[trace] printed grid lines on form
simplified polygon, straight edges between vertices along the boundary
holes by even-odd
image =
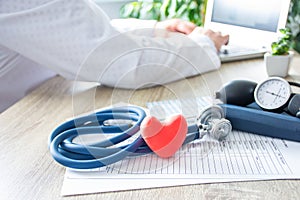
[[[253,145],[251,141],[247,140],[248,134],[240,132],[234,131],[232,135],[237,135],[235,137],[242,137],[242,140],[235,140],[231,139],[220,143],[208,141],[195,142],[187,145],[180,150],[173,158],[163,159],[153,154],[137,157],[127,159],[106,167],[106,173],[129,174],[201,174],[205,175],[212,174],[242,174],[253,175],[258,174],[267,175],[290,174],[292,173],[287,164],[282,160],[280,152],[276,152],[277,145],[270,140],[256,140],[258,145],[266,143],[264,147]]]
[[[205,175],[214,174],[230,174],[235,175],[239,174],[250,175],[258,175],[256,174],[267,175],[292,174],[292,173],[277,145],[278,140],[270,138],[252,134],[239,131],[233,131],[225,141],[220,142],[208,140],[198,141],[186,145],[177,152],[173,158],[163,159],[153,154],[126,159],[115,164],[109,166],[104,170],[108,173],[127,174],[201,174]],[[199,111],[194,107],[202,108],[212,102],[208,97],[203,99],[199,99],[196,106],[194,101],[189,100],[173,101],[172,100],[148,103],[148,108],[159,118],[173,114],[182,112],[191,119],[196,119],[195,111]]]

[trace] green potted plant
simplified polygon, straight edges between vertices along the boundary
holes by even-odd
[[[194,23],[199,26],[203,25],[205,12],[206,8],[207,0],[142,0],[131,2],[124,5],[122,7],[120,10],[120,17],[125,18],[153,19],[160,21],[162,20],[174,18],[180,18]]]
[[[293,39],[292,46],[293,49],[299,53],[300,53],[300,1],[298,0],[291,0],[287,24],[287,27],[291,29]]]
[[[294,53],[290,50],[290,49],[292,45],[292,34],[290,30],[291,29],[285,28],[287,29],[280,29],[281,36],[279,37],[278,41],[276,41],[271,44],[271,52],[267,52],[264,57],[267,73],[269,76],[273,76],[286,77],[288,73],[289,67]]]

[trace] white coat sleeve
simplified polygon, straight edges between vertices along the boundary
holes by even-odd
[[[18,0],[10,1],[0,0],[0,44],[26,57],[51,69],[66,78],[84,81],[93,81],[113,87],[132,88],[146,87],[159,84],[163,84],[216,69],[220,67],[220,62],[217,56],[214,46],[205,36],[195,36],[191,39],[181,34],[170,33],[166,36],[158,37],[159,33],[147,30],[125,32],[121,33],[112,26],[107,16],[93,1],[85,0],[45,0],[25,1],[26,4],[18,4]],[[134,26],[134,23],[128,23],[128,26]]]

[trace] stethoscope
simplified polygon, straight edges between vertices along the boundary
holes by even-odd
[[[49,145],[50,151],[54,159],[59,163],[67,167],[78,169],[88,169],[97,168],[109,165],[131,156],[137,156],[153,152],[147,145],[141,135],[138,134],[142,122],[146,116],[146,112],[143,108],[135,106],[125,106],[123,107],[113,108],[102,110],[93,114],[80,117],[67,121],[56,128],[49,137]],[[231,131],[232,127],[229,121],[224,118],[224,113],[221,107],[217,105],[213,105],[202,110],[195,124],[188,126],[186,136],[183,145],[198,139],[202,139],[206,134],[218,140],[224,139]],[[76,137],[89,134],[101,134],[105,138],[92,144],[83,144],[72,142]],[[121,144],[131,139],[134,141],[123,144]],[[123,120],[126,123],[119,123]],[[116,121],[118,123],[110,123]],[[127,123],[129,121],[132,123]]]
[[[59,163],[67,167],[79,169],[86,169],[97,168],[109,165],[131,156],[137,156],[153,152],[146,143],[144,138],[139,134],[141,124],[147,116],[145,110],[140,107],[134,106],[121,107],[102,110],[93,114],[80,117],[67,121],[56,128],[49,137],[49,143],[50,151],[54,159]],[[299,122],[300,110],[300,94],[290,95],[287,110],[291,116],[278,115],[271,112],[263,112],[259,110],[244,107],[254,102],[255,92],[260,92],[255,88],[267,88],[262,86],[265,84],[268,86],[279,81],[282,83],[286,81],[278,78],[270,78],[258,85],[254,82],[245,80],[236,80],[224,85],[216,95],[224,104],[209,106],[201,111],[196,123],[187,127],[187,131],[186,136],[182,144],[186,144],[198,139],[202,139],[206,134],[218,140],[222,140],[231,132],[232,128],[243,131],[257,133],[263,135],[298,141],[300,141],[300,136],[299,132],[300,128]],[[77,143],[73,140],[79,136],[89,134],[100,134],[105,138],[92,144]],[[289,82],[289,84],[300,87],[298,83]],[[279,98],[276,98],[277,93],[271,91],[271,95],[275,94],[274,100]],[[226,110],[226,119],[224,119],[224,110]],[[288,84],[282,84],[288,88]],[[126,123],[120,123],[120,120],[124,122]]]

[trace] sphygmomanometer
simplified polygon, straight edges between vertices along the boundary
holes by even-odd
[[[300,141],[300,94],[292,93],[291,85],[292,86],[300,87],[299,83],[287,81],[278,77],[271,77],[266,80],[258,84],[255,82],[247,80],[235,80],[225,84],[221,90],[216,93],[216,97],[225,103],[220,105],[225,111],[225,117],[231,122],[234,129],[273,137],[296,141]]]
[[[136,156],[153,152],[163,158],[171,157],[181,146],[197,139],[201,139],[205,135],[209,135],[218,140],[223,140],[233,129],[296,141],[300,141],[300,120],[299,116],[300,100],[300,94],[293,94],[290,85],[300,86],[298,83],[288,82],[281,78],[273,77],[259,84],[246,80],[235,80],[224,85],[216,94],[216,97],[225,103],[214,105],[204,108],[200,113],[195,124],[188,126],[185,118],[181,115],[175,115],[163,123],[154,117],[147,115],[144,109],[136,106],[128,106],[105,109],[95,113],[73,119],[66,122],[57,127],[52,133],[49,138],[49,145],[50,151],[54,159],[61,164],[67,167],[81,169],[85,169],[96,168],[112,164],[130,156]],[[89,134],[99,134],[104,136],[100,141],[87,144],[73,141],[79,136]],[[110,123],[115,120],[118,123]]]

